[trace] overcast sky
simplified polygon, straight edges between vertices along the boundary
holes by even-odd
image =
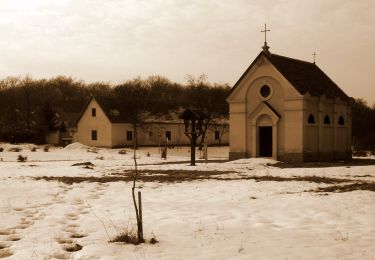
[[[375,101],[375,53],[375,0],[188,0],[0,0],[0,78],[28,74],[35,78],[48,78],[60,75],[65,75],[88,82],[101,81],[116,83],[139,76],[161,75],[184,84],[187,73],[196,76],[205,73],[210,81],[234,84],[261,50],[265,36],[260,31],[266,22],[271,31],[267,39],[273,53],[309,61],[313,59],[312,52],[317,52],[317,65],[331,77],[347,94],[356,98],[362,97],[372,105]]]

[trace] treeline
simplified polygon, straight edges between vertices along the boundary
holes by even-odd
[[[356,99],[352,106],[352,128],[353,142],[354,150],[359,151],[372,151],[373,154],[375,154],[375,103],[372,108],[368,106],[366,102],[362,99]]]
[[[70,77],[61,76],[49,79],[34,79],[29,76],[21,77],[10,77],[0,80],[0,141],[15,142],[28,142],[43,143],[45,135],[48,131],[56,130],[63,126],[57,122],[56,114],[61,111],[70,112],[80,112],[90,96],[105,97],[111,98],[134,118],[134,125],[142,120],[141,116],[154,117],[167,116],[174,113],[178,113],[184,108],[188,107],[204,111],[211,119],[218,118],[228,118],[228,105],[225,100],[229,94],[231,88],[226,84],[212,84],[208,82],[206,77],[203,75],[197,78],[188,76],[186,84],[175,83],[164,77],[158,76],[151,76],[145,79],[137,78],[118,84],[99,82],[87,84],[83,81],[77,80]]]

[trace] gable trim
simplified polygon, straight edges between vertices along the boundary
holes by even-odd
[[[273,122],[273,123],[277,123],[278,121],[281,117],[279,113],[269,104],[267,102],[263,101],[262,103],[258,105],[258,106],[248,117],[249,121],[250,119],[253,125],[257,124],[256,123],[256,121],[260,115],[265,114],[270,116]]]

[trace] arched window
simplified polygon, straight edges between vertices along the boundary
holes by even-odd
[[[324,124],[328,124],[327,125],[331,124],[330,119],[328,115],[327,114],[324,118]]]
[[[313,114],[310,114],[308,118],[308,123],[311,124],[315,124],[315,118]]]
[[[339,125],[343,126],[345,124],[344,117],[342,116],[340,116],[338,122]]]

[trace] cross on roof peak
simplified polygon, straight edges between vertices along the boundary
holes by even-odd
[[[312,54],[314,58],[313,62],[315,65],[317,53],[314,51],[314,53]]]
[[[267,32],[270,32],[270,29],[267,29],[267,25],[265,23],[264,26],[264,30],[261,30],[262,33],[263,31],[265,36],[263,50],[267,52],[268,52],[269,47],[267,45]]]
[[[264,25],[264,30],[260,31],[263,32],[264,32],[265,36],[265,45],[267,45],[267,37],[266,39],[267,32],[270,32],[270,29],[267,29],[267,25],[265,23]]]

